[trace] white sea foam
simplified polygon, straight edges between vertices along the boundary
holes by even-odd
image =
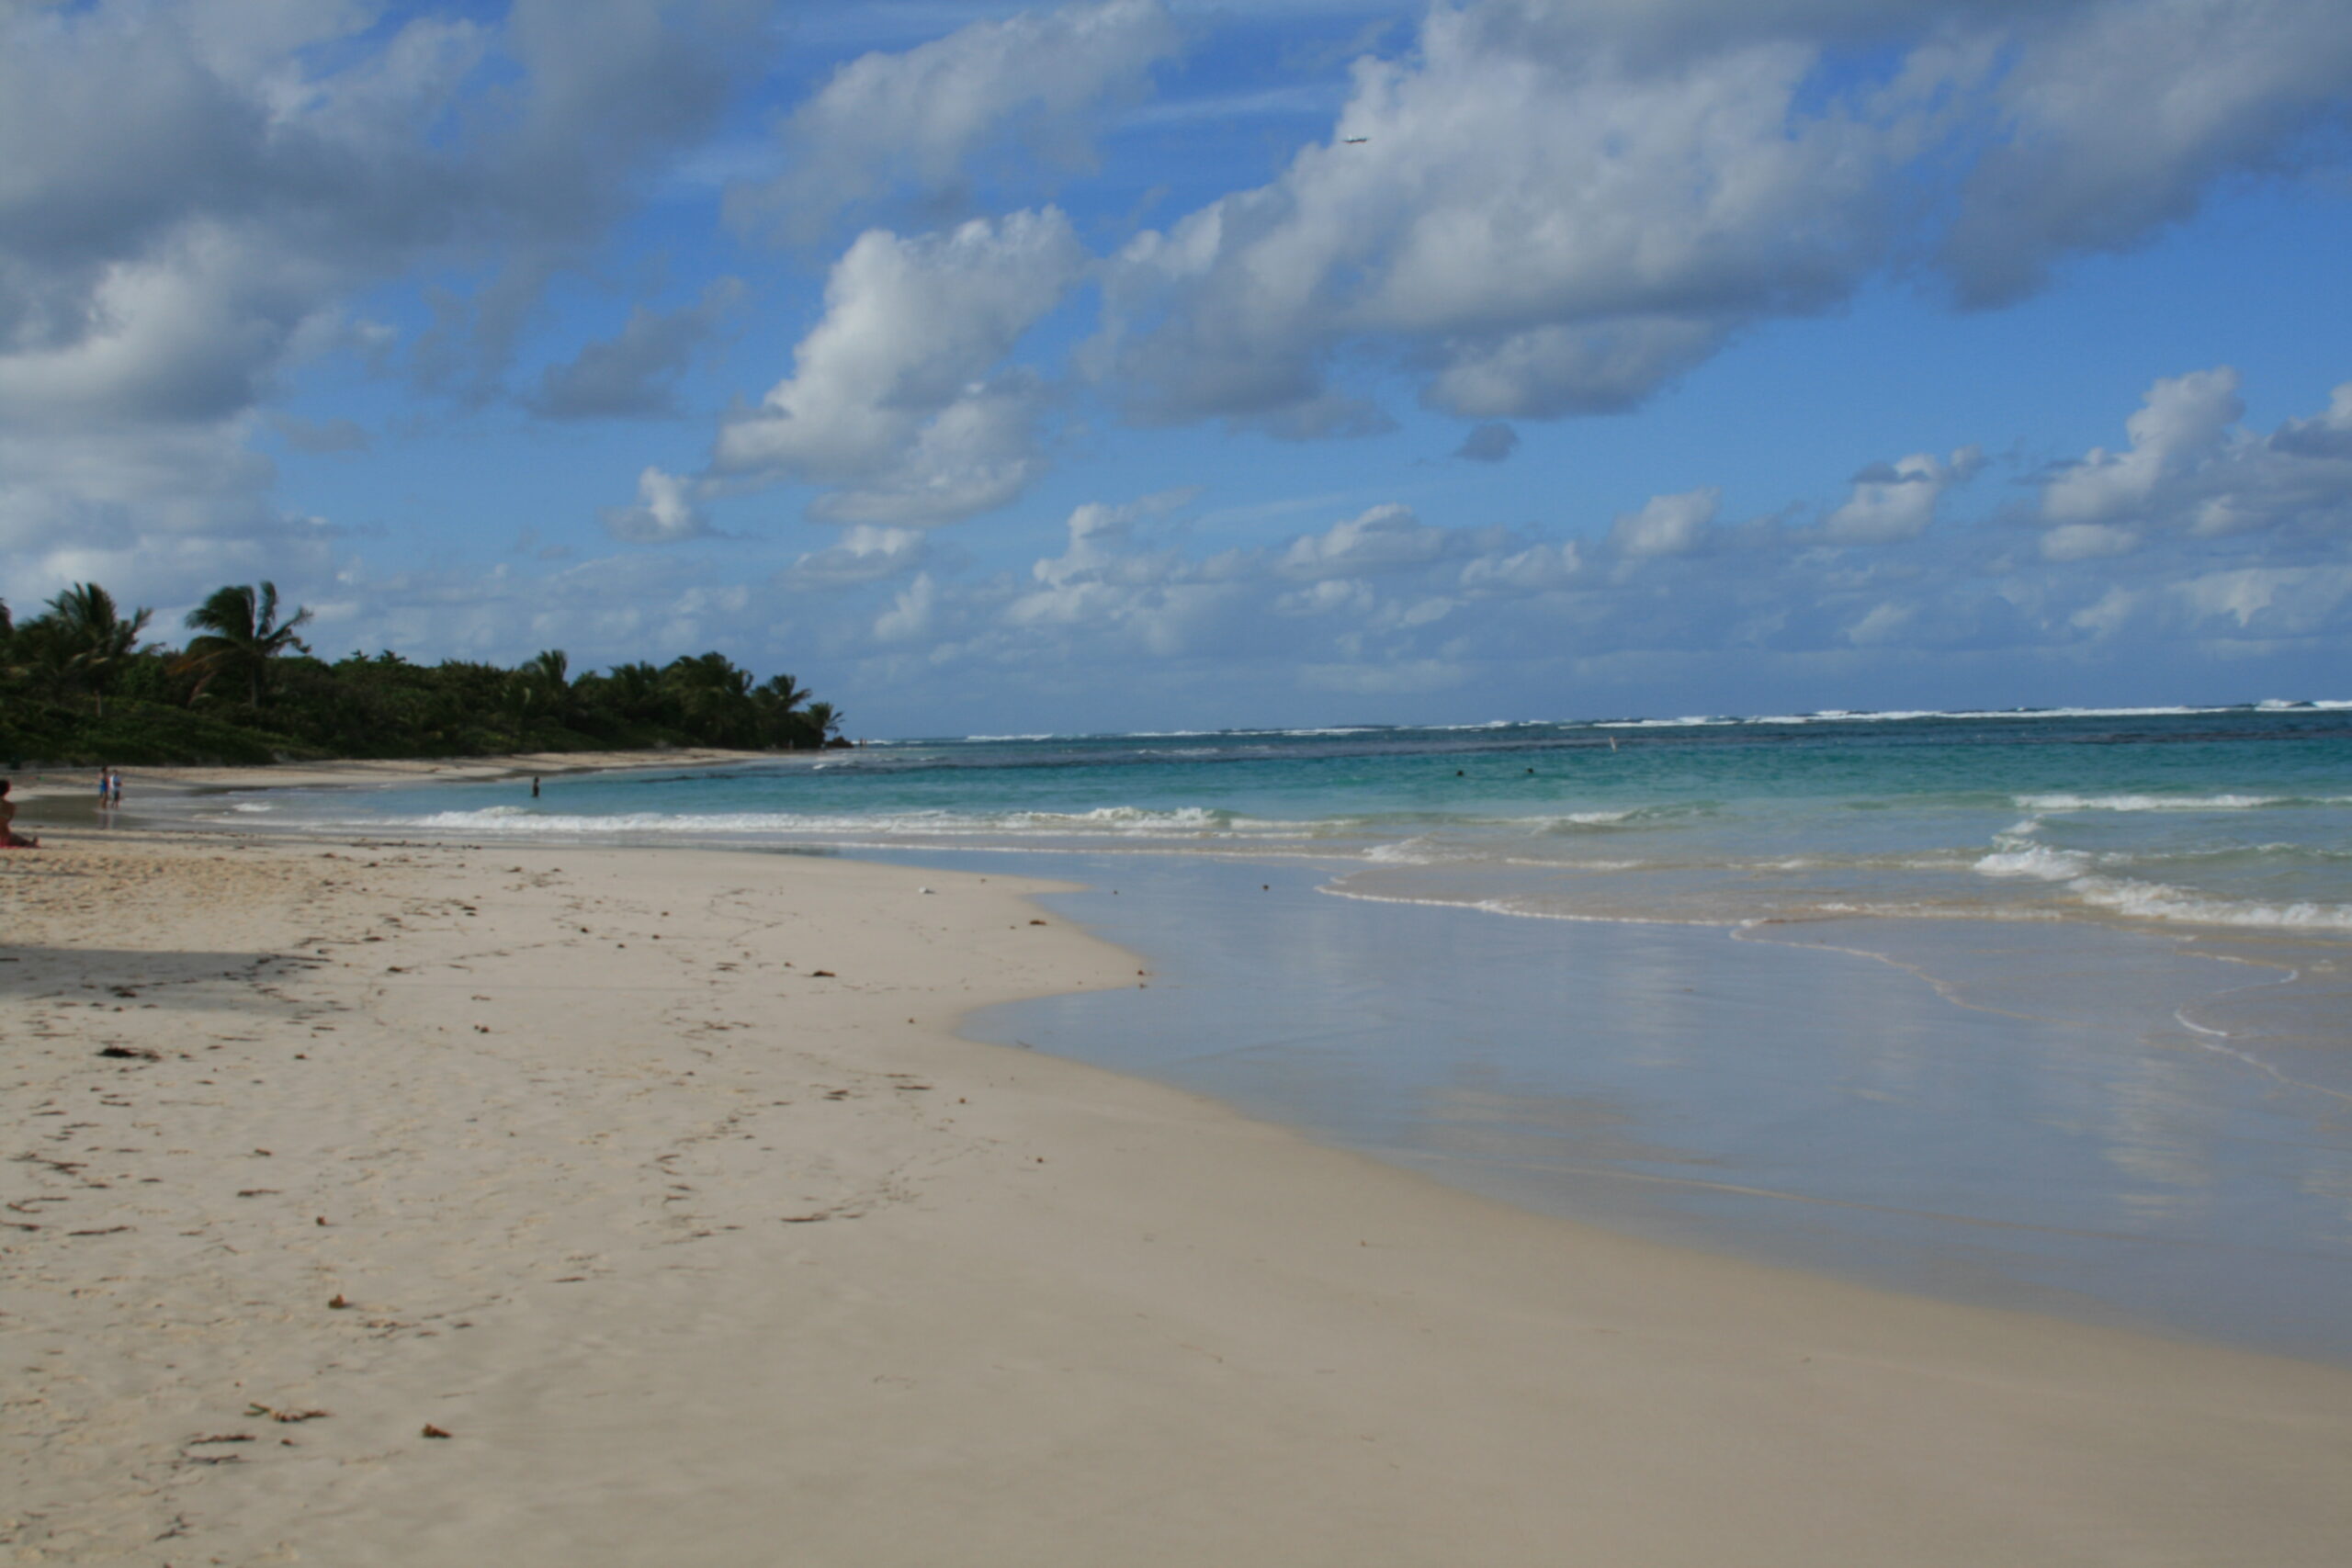
[[[2115,853],[2100,855],[2054,848],[2015,832],[1996,836],[1996,850],[1979,858],[1972,867],[1977,874],[1996,878],[2021,878],[2062,884],[2085,905],[2141,919],[2274,930],[2352,931],[2352,907],[2310,900],[2281,903],[2221,897],[2145,879],[2097,874],[2094,867],[2126,865],[2147,860],[2191,857]]]
[[[1187,842],[1218,840],[1266,843],[1342,840],[1377,831],[1376,819],[1341,817],[1277,820],[1202,807],[1159,808],[1118,805],[1070,811],[906,811],[871,815],[768,812],[563,814],[508,804],[404,818],[345,820],[338,826],[524,835],[605,836],[636,835],[816,839],[888,842],[895,840],[1082,838],[1160,839]],[[1457,825],[1476,832],[1502,829],[1531,836],[1575,835],[1638,823],[1672,808],[1629,807],[1521,817],[1459,818]],[[1400,863],[1482,857],[1491,852],[1476,840],[1452,843],[1418,836],[1368,852],[1372,858]]]
[[[2327,863],[2352,860],[2352,848],[2337,848],[2305,842],[2275,841],[2174,850],[2146,848],[2127,852],[2109,852],[2097,856],[2100,864],[2113,866],[2143,866],[2158,864],[2202,864],[2241,863],[2250,860],[2269,861],[2295,861]]]
[[[1727,926],[1736,923],[1731,918],[1690,919],[1623,913],[1589,913],[1537,905],[1530,900],[1505,898],[1464,898],[1365,891],[1347,886],[1343,882],[1321,885],[1316,891],[1330,896],[1366,902],[1463,908],[1518,918],[1603,924],[1702,926]]]
[[[2174,795],[2131,793],[2095,795],[2054,793],[2017,795],[2013,802],[2023,809],[2046,813],[2103,811],[2114,812],[2231,811],[2308,805],[2334,805],[2352,803],[2346,796],[2312,797],[2231,794]]]
[[[2070,886],[2086,903],[2135,918],[2210,925],[2278,930],[2352,932],[2352,906],[2307,901],[2281,904],[2216,898],[2165,885],[2122,878],[2083,877]]]
[[[2026,843],[1988,852],[1975,862],[1973,869],[1979,874],[1993,877],[2018,877],[2061,882],[2084,875],[2091,868],[2090,857],[2079,852],[2054,849],[2037,843]]]
[[[1339,737],[1392,732],[1454,733],[1559,726],[1609,730],[1700,728],[1750,725],[1888,724],[1925,720],[2011,721],[2165,717],[2249,712],[2337,712],[2352,710],[2352,699],[2296,700],[2271,698],[2250,704],[2205,705],[2085,706],[2020,709],[1823,710],[1812,713],[1750,716],[1715,715],[1578,720],[1567,719],[1499,719],[1454,725],[1306,727],[1287,728],[977,735],[960,738],[967,742],[1023,742],[1209,738],[1227,739]],[[959,738],[907,738],[866,742],[869,746],[927,745]]]
[[[1646,814],[1641,807],[1611,810],[1593,810],[1555,814],[1512,819],[1512,825],[1522,825],[1531,830],[1542,833],[1572,832],[1589,829],[1619,826],[1643,818]]]
[[[2179,705],[2006,709],[1850,711],[1830,709],[1813,713],[1764,715],[1746,717],[1702,716],[1605,720],[1590,723],[1592,728],[1644,728],[1704,727],[1730,725],[1787,726],[1898,723],[1920,720],[1986,720],[2011,721],[2185,716],[2253,711],[2300,711],[2330,712],[2352,709],[2352,700],[2290,701],[2272,699],[2255,705],[2204,706]]]
[[[2028,719],[2042,718],[2143,717],[2174,716],[2221,714],[2236,710],[2233,706],[2154,705],[2151,706],[2061,707],[2045,709],[1962,710],[1926,716],[1958,718],[2005,718]]]
[[[1551,872],[1626,871],[1648,868],[1653,863],[1637,860],[1604,860],[1535,858],[1498,852],[1494,840],[1447,840],[1432,835],[1418,835],[1372,846],[1363,852],[1362,859],[1374,865],[1423,867],[1441,865],[1476,865],[1535,869]]]
[[[1023,812],[971,819],[979,827],[999,825],[1055,830],[1113,830],[1124,832],[1171,831],[1184,833],[1255,829],[1280,830],[1299,826],[1254,819],[1215,809],[1195,807],[1159,810],[1116,805],[1075,813]]]
[[[689,814],[637,813],[589,816],[537,812],[526,807],[503,805],[403,818],[347,821],[343,827],[401,827],[480,833],[588,836],[639,835],[820,838],[852,836],[881,842],[901,838],[1018,836],[1226,837],[1272,840],[1311,837],[1329,824],[1254,818],[1197,807],[1162,811],[1118,805],[1069,813],[1029,811],[967,815],[935,810],[867,816],[752,812]]]

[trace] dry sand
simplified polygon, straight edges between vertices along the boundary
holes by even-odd
[[[1157,1087],[951,1034],[969,1007],[1055,989],[1140,984],[1134,959],[1034,910],[1023,883],[791,855],[366,846],[62,830],[43,852],[0,855],[0,1561],[10,1563],[1338,1565],[2344,1564],[2352,1550],[2352,1372],[1894,1294],[1633,1241],[1484,1202]]]

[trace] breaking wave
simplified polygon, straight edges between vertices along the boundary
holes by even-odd
[[[770,812],[561,814],[504,805],[476,809],[446,811],[419,817],[345,821],[340,826],[381,829],[391,827],[466,833],[604,837],[639,835],[720,838],[856,838],[868,840],[1003,836],[1102,836],[1279,840],[1311,837],[1327,824],[1273,821],[1212,808],[1150,809],[1132,807],[1105,807],[1080,812],[1016,811],[997,813],[910,812],[893,815],[841,815]]]
[[[2077,879],[2069,886],[2085,903],[2133,918],[2209,925],[2305,931],[2352,931],[2352,906],[2308,901],[2272,903],[2211,897],[2159,883],[2095,876]]]
[[[2022,809],[2052,813],[2090,812],[2213,812],[2352,804],[2352,796],[2263,795],[2229,793],[2207,795],[2163,795],[2141,793],[2098,794],[2051,793],[2016,795],[2013,802]]]
[[[2099,854],[2050,846],[2030,837],[2039,824],[2029,821],[1995,837],[1996,849],[1974,861],[1973,871],[1985,877],[2036,880],[2060,885],[2084,905],[2136,919],[2184,923],[2302,931],[2352,931],[2352,906],[2314,900],[2275,901],[2220,897],[2144,878],[2102,874],[2102,868],[2156,862],[2221,858],[2213,852],[2184,854]],[[2237,854],[2279,852],[2324,859],[2335,858],[2332,851],[2307,851],[2299,846],[2263,845],[2223,852]]]

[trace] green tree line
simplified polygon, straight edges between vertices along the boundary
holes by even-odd
[[[639,661],[574,676],[563,650],[547,649],[515,669],[455,659],[426,666],[388,650],[325,661],[300,637],[311,612],[284,609],[273,582],[220,587],[187,616],[184,646],[147,640],[152,611],[124,612],[99,584],[77,583],[21,621],[0,601],[0,761],[66,764],[253,763],[298,759],[449,756],[691,745],[755,750],[804,750],[840,744],[841,715],[783,673],[761,682],[716,650],[656,665]]]

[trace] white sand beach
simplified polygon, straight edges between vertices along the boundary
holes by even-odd
[[[153,793],[179,795],[200,790],[335,787],[470,782],[648,769],[698,768],[779,761],[779,753],[705,747],[680,747],[656,752],[639,750],[518,753],[475,757],[406,759],[353,759],[286,762],[268,768],[175,764],[118,768],[126,778],[126,805],[136,807]],[[16,773],[12,794],[20,801],[61,802],[95,799],[96,768],[67,769],[51,767]],[[813,760],[820,753],[799,754]]]
[[[64,828],[1,860],[0,1326],[9,1367],[0,1433],[0,1563],[145,1563],[1523,1565],[2338,1564],[2352,1557],[2352,1371],[2029,1315],[1948,1304],[1634,1241],[1481,1201],[1159,1087],[953,1033],[970,1008],[1060,989],[1149,984],[1139,961],[1035,908],[1023,882],[786,854],[341,843]]]

